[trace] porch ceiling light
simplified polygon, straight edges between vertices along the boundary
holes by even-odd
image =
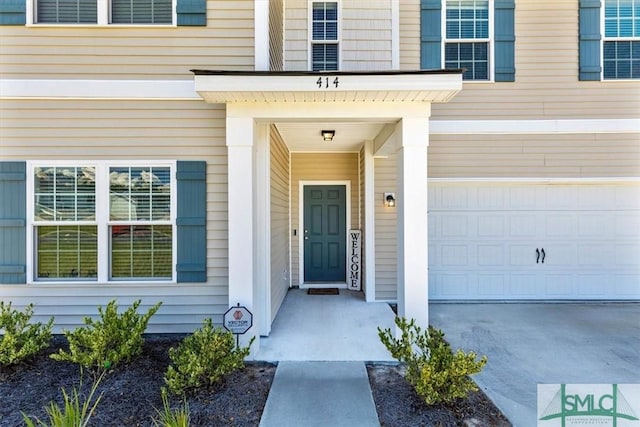
[[[384,205],[387,207],[395,207],[396,205],[395,193],[384,193]]]
[[[335,134],[335,130],[323,130],[322,129],[321,134],[325,142],[332,142]]]

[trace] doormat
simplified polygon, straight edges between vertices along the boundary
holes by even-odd
[[[307,291],[308,295],[338,295],[339,293],[339,289],[337,288],[309,288]]]

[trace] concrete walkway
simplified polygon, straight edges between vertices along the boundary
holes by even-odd
[[[379,423],[364,362],[280,362],[278,366],[260,423],[260,427],[379,427]]]
[[[355,292],[341,289],[339,295],[308,295],[304,289],[290,289],[287,294],[274,322],[270,336],[261,338],[260,347],[255,360],[270,361],[395,361],[379,339],[377,328],[393,328],[395,315],[387,303],[379,302],[366,303],[362,292]]]

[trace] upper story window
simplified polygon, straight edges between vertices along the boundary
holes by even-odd
[[[36,23],[45,24],[151,24],[171,25],[173,21],[173,0],[36,0],[35,5]]]
[[[173,202],[172,164],[125,164],[112,165],[100,163],[96,164],[35,164],[32,169],[32,213],[31,223],[34,261],[33,279],[37,281],[68,281],[173,280],[175,220]]]
[[[444,56],[446,68],[464,68],[463,80],[490,80],[490,56],[491,42],[489,30],[490,29],[489,0],[447,0],[445,4],[446,9],[445,18],[445,41]]]
[[[339,60],[338,29],[338,2],[317,2],[312,2],[311,55],[311,65],[313,71],[338,70]]]
[[[603,67],[603,79],[640,79],[640,2],[632,0],[605,0],[604,5]]]

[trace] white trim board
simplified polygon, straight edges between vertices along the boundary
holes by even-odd
[[[45,99],[107,99],[130,100],[144,99],[155,100],[159,99],[178,100],[201,100],[200,96],[196,93],[194,80],[108,80],[62,79],[58,80],[50,79],[0,79],[0,99],[26,98]]]
[[[544,134],[567,133],[635,133],[640,132],[640,119],[538,119],[528,120],[430,120],[430,134]]]
[[[0,99],[92,99],[115,100],[203,100],[195,90],[195,80],[121,80],[49,79],[0,79]],[[430,120],[430,134],[545,134],[568,133],[640,133],[640,118],[630,118],[628,119],[543,119],[507,120]]]

